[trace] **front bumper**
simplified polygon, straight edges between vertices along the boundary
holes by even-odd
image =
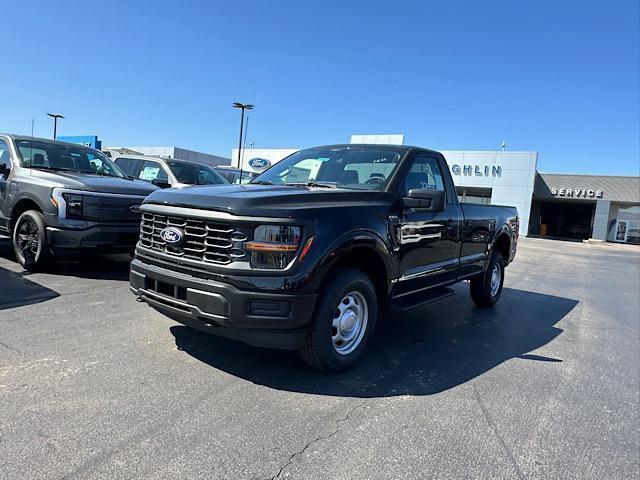
[[[49,245],[54,249],[73,249],[84,248],[104,250],[130,250],[134,248],[137,242],[139,235],[139,223],[133,224],[103,225],[98,224],[89,228],[81,229],[69,229],[53,227],[47,227],[47,237]]]
[[[271,348],[286,349],[297,349],[302,343],[306,334],[306,327],[311,320],[316,297],[316,293],[287,293],[241,290],[227,283],[196,277],[142,262],[138,259],[134,259],[131,264],[130,277],[130,289],[138,298],[162,313],[183,324],[205,332],[238,340],[253,345]]]

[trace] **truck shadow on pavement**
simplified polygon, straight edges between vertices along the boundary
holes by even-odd
[[[43,302],[59,296],[59,293],[32,281],[28,280],[23,272],[14,272],[0,267],[0,311],[11,308]]]
[[[50,262],[42,270],[43,273],[89,279],[114,280],[120,280],[124,281],[129,279],[129,266],[132,258],[127,254],[108,255],[86,254],[87,253],[76,256],[68,256],[62,257]],[[10,239],[0,238],[0,257],[11,261],[12,262],[17,262],[13,250],[12,244]]]
[[[460,385],[515,357],[527,362],[536,361],[552,369],[554,363],[563,360],[529,353],[547,344],[564,331],[556,326],[579,302],[575,300],[522,290],[505,288],[499,303],[492,309],[476,308],[469,298],[466,284],[455,285],[456,295],[447,299],[402,315],[388,315],[378,324],[375,337],[361,361],[353,370],[340,374],[325,374],[314,371],[302,363],[295,353],[260,349],[199,332],[184,326],[171,327],[177,347],[203,362],[228,373],[255,383],[279,390],[346,397],[382,397],[402,395],[431,395]]]

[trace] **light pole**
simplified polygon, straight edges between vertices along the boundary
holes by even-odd
[[[55,141],[57,134],[57,122],[58,118],[62,118],[61,119],[65,118],[63,115],[57,114],[48,113],[46,114],[54,119],[54,123],[53,138]]]
[[[243,104],[238,102],[234,102],[233,105],[236,108],[241,108],[241,115],[240,134],[239,138],[238,159],[238,165],[240,169],[240,182],[242,182],[242,169],[243,167],[241,161],[242,142],[243,134],[244,118],[244,114],[245,110],[250,110],[255,107],[251,104]]]

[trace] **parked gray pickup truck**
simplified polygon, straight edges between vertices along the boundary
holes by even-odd
[[[80,145],[50,140],[6,134],[0,134],[0,235],[4,234],[12,237],[15,254],[19,262],[28,270],[36,268],[54,255],[68,253],[77,253],[80,248],[109,252],[132,251],[137,240],[140,220],[139,207],[145,197],[158,188],[148,183],[127,178],[113,162],[99,151]]]

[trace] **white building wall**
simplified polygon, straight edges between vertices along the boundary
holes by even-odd
[[[492,188],[491,203],[516,207],[520,218],[520,234],[526,236],[528,227],[537,162],[537,152],[493,151],[441,151],[449,165],[456,186],[465,187]],[[499,167],[499,174],[494,174],[495,168]],[[486,172],[485,167],[488,167],[488,176]],[[470,168],[465,171],[465,165]]]
[[[128,146],[126,147],[122,147],[139,152],[143,155],[160,157],[165,158],[174,158],[174,147],[170,146]]]
[[[404,134],[363,134],[357,134],[351,136],[350,144],[376,144],[399,145],[404,145]]]
[[[230,165],[230,159],[228,158],[191,150],[172,146],[128,146],[126,147],[107,147],[105,148],[125,149],[137,152],[142,155],[159,157],[163,158],[190,161],[201,163],[213,166],[222,165]]]

